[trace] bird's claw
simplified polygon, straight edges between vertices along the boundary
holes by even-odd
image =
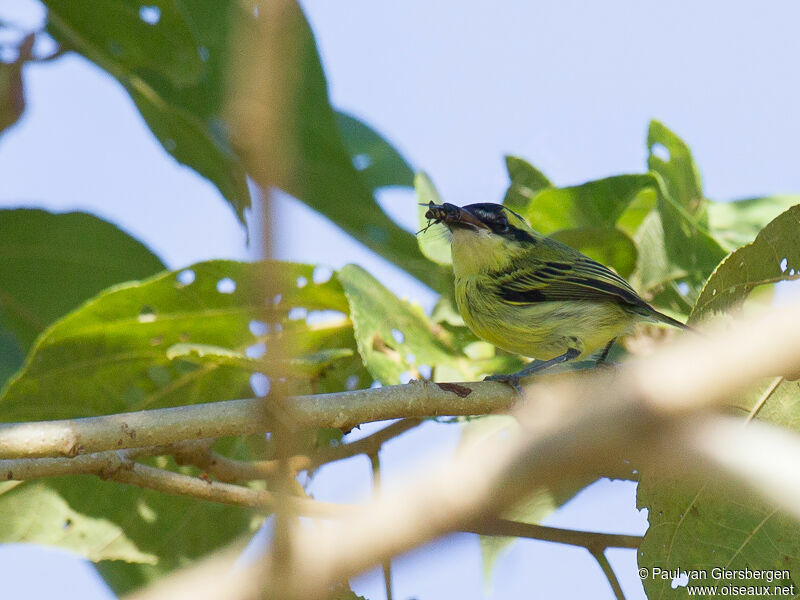
[[[514,374],[510,375],[504,374],[496,374],[494,375],[486,376],[483,381],[494,381],[507,384],[513,388],[518,394],[522,394],[522,389],[520,385],[520,378]]]

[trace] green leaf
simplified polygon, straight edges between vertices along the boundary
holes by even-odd
[[[414,183],[414,172],[399,152],[386,141],[374,130],[361,121],[351,116],[337,111],[336,116],[338,126],[348,152],[352,159],[364,182],[372,192],[380,188],[392,186],[412,187]]]
[[[546,176],[532,165],[523,159],[515,156],[506,156],[505,161],[507,170],[510,180],[510,184],[504,199],[503,204],[513,210],[518,212],[526,208],[530,198],[543,189],[553,186]]]
[[[417,207],[419,227],[420,231],[417,235],[419,249],[426,258],[440,265],[447,266],[452,265],[450,235],[446,226],[442,223],[434,224],[428,227],[429,222],[425,215],[428,209],[427,205],[431,202],[437,205],[442,205],[442,200],[429,176],[423,172],[419,172],[414,179],[417,203],[426,205]]]
[[[290,2],[281,13],[280,27],[267,28],[273,37],[267,41],[265,32],[240,37],[236,52],[248,58],[249,64],[239,64],[240,72],[232,77],[237,100],[228,112],[233,136],[251,175],[264,187],[272,185],[279,187],[328,218],[361,243],[435,289],[443,292],[447,285],[447,270],[430,263],[420,252],[415,237],[392,221],[383,211],[373,196],[372,189],[376,183],[387,181],[375,173],[362,173],[356,169],[341,132],[340,123],[329,102],[327,84],[310,28],[300,8]],[[283,101],[279,127],[269,118],[255,124],[246,107],[272,100],[277,96]],[[279,66],[274,63],[276,55],[281,57]]]
[[[800,566],[800,533],[795,520],[762,501],[755,493],[718,480],[660,478],[643,471],[637,491],[637,506],[648,509],[649,526],[640,549],[639,567],[683,570],[698,569],[709,570],[707,581],[688,582],[715,587],[727,584],[746,586],[764,584],[763,580],[714,580],[709,573],[714,566],[732,569],[786,569],[795,574]],[[796,382],[784,382],[775,387],[769,381],[748,392],[736,408],[745,414],[758,412],[756,418],[800,430],[800,389]],[[643,582],[648,598],[684,598],[688,596],[685,586],[671,589],[671,580],[646,578]]]
[[[37,341],[22,371],[10,381],[0,396],[0,420],[14,421],[69,418],[253,396],[248,379],[253,371],[249,362],[243,365],[217,356],[202,360],[168,356],[168,349],[187,343],[214,346],[241,353],[259,342],[267,347],[261,370],[270,375],[282,368],[271,360],[280,339],[292,340],[293,348],[283,350],[301,356],[329,348],[353,348],[354,342],[349,322],[342,315],[334,325],[308,325],[304,319],[308,311],[331,310],[344,313],[349,307],[337,279],[314,283],[314,266],[275,262],[245,263],[212,260],[179,272],[165,272],[146,281],[124,284],[106,291],[50,327]],[[335,375],[345,379],[355,374],[361,382],[360,368],[353,359],[349,369]]]
[[[532,227],[541,233],[548,234],[558,230],[588,227],[614,228],[617,221],[624,213],[632,201],[645,189],[655,187],[655,181],[649,174],[641,175],[622,175],[589,182],[581,185],[561,188],[545,188],[530,196],[526,207],[519,207],[522,215],[527,218]]]
[[[363,269],[354,265],[348,265],[339,272],[338,277],[345,291],[348,300],[359,352],[367,369],[375,379],[385,385],[400,383],[403,373],[419,379],[418,365],[427,365],[431,367],[447,366],[457,371],[463,377],[474,376],[480,365],[469,360],[457,349],[455,337],[445,329],[433,325],[427,318],[420,307],[400,300]]]
[[[780,214],[791,207],[800,203],[800,196],[794,195],[777,195],[773,196],[743,199],[731,202],[710,202],[708,208],[710,232],[729,252],[753,241],[759,232],[771,221]]]
[[[30,543],[56,546],[76,553],[92,561],[113,560],[150,564],[154,564],[158,561],[155,555],[141,551],[119,526],[104,516],[90,517],[73,510],[61,496],[41,482],[30,483],[7,482],[0,489],[0,540],[4,543]]]
[[[104,560],[96,566],[106,581],[118,594],[123,594],[230,543],[254,530],[263,519],[249,510],[177,495],[171,495],[92,477],[73,476],[48,480],[48,484],[74,509],[88,518],[108,521],[124,532],[126,537],[134,542],[141,552],[157,558],[156,564],[124,562],[119,560]],[[187,474],[198,474],[196,469],[178,466],[162,457],[155,460],[157,464]]]
[[[668,193],[664,183],[660,176],[656,175],[659,185],[658,211],[663,225],[663,241],[669,266],[666,274],[676,268],[685,271],[685,281],[690,287],[689,298],[693,299],[699,291],[700,287],[726,254],[726,252],[715,239],[711,236],[699,217],[692,215]]]
[[[117,283],[149,276],[164,269],[162,262],[142,244],[113,225],[89,214],[81,213],[54,214],[36,209],[0,210],[0,298],[0,346],[7,349],[0,352],[0,384],[22,365],[22,359],[35,339],[45,327],[103,289]]]
[[[756,286],[800,278],[800,245],[798,241],[798,231],[800,231],[800,205],[792,207],[773,220],[758,234],[753,242],[733,252],[727,256],[707,281],[694,307],[691,317],[693,321],[709,313],[726,311],[745,300]]]
[[[633,240],[619,229],[599,227],[584,227],[580,228],[561,230],[551,233],[551,237],[585,254],[591,258],[603,264],[611,267],[623,277],[629,276],[636,266],[637,256],[637,250]]]
[[[651,120],[647,138],[648,158],[648,166],[650,170],[658,174],[664,182],[666,193],[686,211],[689,215],[702,217],[705,207],[706,201],[703,196],[700,174],[686,143],[659,121]]]
[[[718,588],[725,584],[743,586],[764,585],[764,579],[744,578],[735,581],[713,578],[711,572],[714,567],[733,569],[787,569],[794,574],[800,566],[800,536],[794,519],[761,502],[755,494],[724,484],[705,483],[698,485],[675,479],[654,481],[644,474],[638,488],[638,506],[648,508],[649,527],[639,550],[639,566],[652,570],[656,567],[666,570],[704,570],[707,574],[706,580],[690,580],[689,585],[705,585]],[[647,577],[643,581],[647,598],[689,598],[686,587],[671,588],[671,579]],[[781,585],[791,585],[791,579]]]
[[[128,91],[154,134],[170,154],[212,181],[234,209],[240,221],[244,222],[244,209],[250,206],[250,196],[244,170],[229,146],[221,115],[231,30],[235,20],[244,18],[244,7],[233,1],[197,0],[154,1],[145,6],[131,0],[114,0],[98,5],[90,0],[48,0],[48,32],[63,45],[84,55],[114,76]],[[148,23],[143,16],[158,14],[157,24]]]

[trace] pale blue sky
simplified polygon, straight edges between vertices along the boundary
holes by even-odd
[[[759,4],[748,2],[456,2],[348,0],[303,2],[318,41],[335,106],[365,119],[399,148],[415,168],[429,172],[447,202],[499,201],[507,184],[502,157],[508,152],[526,157],[560,185],[644,169],[646,127],[650,117],[661,120],[689,142],[702,171],[708,196],[721,199],[800,190],[796,151],[800,130],[798,70],[800,6],[788,1]],[[0,139],[0,205],[93,211],[143,240],[173,268],[216,257],[248,258],[244,235],[213,186],[173,160],[152,137],[121,86],[85,60],[72,56],[24,70],[29,106],[21,124]],[[493,598],[613,598],[595,562],[583,550],[532,542],[516,543],[496,564]],[[353,261],[364,265],[395,291],[429,307],[431,293],[350,240],[299,203],[283,196],[277,205],[279,257],[339,266]],[[395,561],[396,599],[484,598],[478,546],[473,536],[456,535]],[[111,597],[85,566],[56,552],[0,547],[0,574],[20,598],[74,597],[92,600]],[[626,533],[642,532],[647,522],[635,509],[633,484],[600,482],[548,520],[560,526]],[[433,455],[453,450],[455,429],[432,425],[389,445],[383,457],[388,482]],[[322,471],[313,485],[320,497],[343,501],[368,493],[368,465],[357,459]],[[644,598],[635,573],[635,552],[619,550],[609,553],[629,600]],[[411,229],[415,223],[415,208],[407,192],[387,191],[380,198],[388,213]],[[0,4],[0,18],[35,24],[43,13],[34,0]],[[372,600],[383,598],[380,579],[374,572],[354,580],[355,589]]]

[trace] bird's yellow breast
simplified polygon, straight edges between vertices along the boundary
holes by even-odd
[[[526,304],[514,304],[506,302],[493,293],[490,277],[477,275],[469,277],[457,277],[455,286],[457,307],[467,326],[479,337],[507,351],[529,357],[544,360],[563,355],[569,348],[578,349],[583,357],[602,348],[612,339],[630,329],[634,319],[616,303],[591,301],[545,302]]]

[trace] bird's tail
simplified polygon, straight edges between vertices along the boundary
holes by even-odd
[[[681,329],[689,331],[696,332],[696,330],[681,322],[671,317],[653,309],[652,311],[651,317],[658,321],[675,327]]]

